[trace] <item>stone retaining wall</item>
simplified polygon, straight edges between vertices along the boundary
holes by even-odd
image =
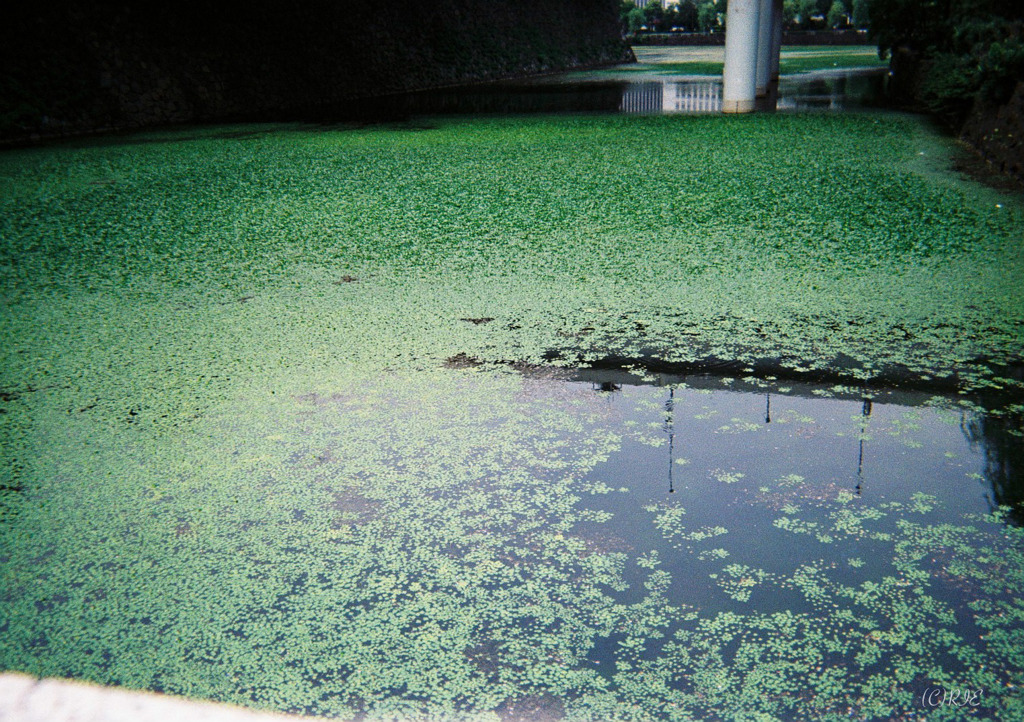
[[[995,107],[978,104],[969,116],[961,132],[961,138],[972,145],[994,170],[1013,177],[1024,183],[1024,81],[1019,81],[1014,92],[1007,104]]]
[[[324,0],[290,3],[279,0],[253,0],[241,13],[215,2],[184,0],[174,3],[101,3],[69,0],[42,4],[20,4],[6,13],[0,32],[0,142],[104,130],[219,119],[274,119],[363,97],[536,74],[627,61],[633,55],[621,38],[617,0],[563,0],[557,4],[533,0],[393,0],[387,3],[347,3]]]

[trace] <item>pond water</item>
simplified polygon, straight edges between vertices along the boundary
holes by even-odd
[[[622,449],[594,470],[593,478],[626,487],[596,506],[614,514],[604,527],[633,549],[659,549],[662,566],[679,582],[678,596],[716,609],[722,603],[702,578],[694,584],[694,560],[726,559],[779,573],[817,560],[830,551],[811,540],[837,545],[835,552],[847,562],[843,584],[855,584],[873,574],[893,573],[890,560],[871,547],[871,533],[896,531],[897,509],[928,511],[931,524],[960,523],[966,515],[987,515],[1005,504],[1018,508],[1024,497],[1024,455],[1019,418],[994,420],[981,410],[967,411],[949,399],[924,393],[720,377],[648,375],[588,370],[577,372],[569,385],[575,393],[600,395],[624,440]],[[684,534],[659,534],[650,516],[678,506],[686,509],[685,524],[688,529],[727,529],[729,533],[679,543]],[[878,523],[872,532],[860,528],[834,534],[837,512],[854,520],[866,510],[892,508],[888,521]],[[795,543],[792,532],[808,535],[804,543]],[[770,596],[759,607],[773,606]]]
[[[642,386],[637,375],[587,372],[591,383],[575,382],[576,393],[602,396],[624,439],[621,450],[590,474],[610,491],[583,504],[608,515],[602,524],[589,524],[590,533],[616,550],[638,557],[641,563],[623,576],[630,586],[621,598],[637,604],[643,597],[646,570],[665,571],[665,597],[692,605],[698,614],[809,615],[840,627],[840,636],[853,634],[858,625],[868,636],[877,633],[868,618],[891,630],[900,627],[895,610],[877,608],[847,628],[857,615],[846,604],[856,591],[878,583],[915,586],[899,546],[912,543],[916,525],[929,529],[952,529],[1011,504],[1018,524],[1024,491],[1024,453],[1021,418],[996,420],[922,393],[886,392],[859,394],[854,389],[715,377],[677,378],[653,375]],[[978,588],[949,565],[951,551],[944,540],[921,549],[930,598],[953,615],[947,630],[966,640],[984,639],[986,626],[973,611],[979,603]],[[599,668],[614,674],[630,634],[624,629],[589,655]],[[862,649],[855,654],[824,654],[819,662],[854,677],[871,674]],[[919,700],[936,682],[925,673],[904,678],[905,689]],[[636,663],[658,667],[667,649],[650,643],[637,650]],[[785,647],[792,639],[774,646],[760,639],[749,644],[750,655],[795,654]],[[956,669],[961,652],[932,648],[933,661]],[[829,581],[803,586],[796,579],[805,570],[825,571]],[[806,662],[807,639],[799,641],[795,657]],[[825,603],[825,587],[847,590]],[[692,668],[677,681],[687,688],[696,673]],[[806,716],[809,710],[798,707],[782,715]],[[920,628],[912,634],[937,633],[938,629]],[[804,704],[816,695],[807,690]]]
[[[604,74],[581,74],[557,76],[526,82],[505,82],[392,96],[362,102],[359,108],[332,108],[322,113],[322,120],[357,119],[392,119],[424,115],[504,115],[542,113],[610,113],[643,114],[720,113],[722,85],[720,78],[670,75],[665,77],[634,73],[632,77]],[[799,111],[820,110],[838,111],[877,106],[883,103],[888,76],[883,69],[852,69],[784,76],[775,94],[759,102],[759,110]]]
[[[2,288],[8,297],[0,388],[4,466],[0,480],[0,668],[346,719],[546,720],[919,719],[942,702],[939,719],[1024,718],[1024,416],[1019,362],[1020,214],[1010,205],[930,164],[944,147],[923,122],[892,114],[783,113],[738,119],[659,117],[714,112],[721,87],[704,76],[618,71],[387,100],[380,115],[567,112],[579,118],[438,118],[387,127],[252,126],[156,132],[120,140],[19,151],[4,157]],[[850,110],[885,77],[871,70],[784,77],[779,109]],[[650,349],[662,349],[659,368],[702,368],[687,375],[654,372]]]
[[[324,110],[321,115],[325,122],[346,119],[389,120],[426,115],[507,115],[541,113],[605,113],[650,114],[717,113],[721,110],[723,48],[719,47],[636,47],[637,63],[596,70],[556,74],[525,80],[515,80],[389,96]],[[873,48],[861,46],[828,48],[783,47],[781,80],[768,97],[758,100],[759,111],[851,110],[885,104],[888,73]]]
[[[562,369],[486,370],[457,364],[433,371],[348,378],[313,393],[303,380],[218,406],[155,446],[144,437],[99,435],[79,418],[53,418],[36,429],[60,453],[35,459],[39,480],[6,521],[5,652],[62,674],[297,712],[405,719],[429,710],[482,720],[481,707],[503,719],[730,719],[752,708],[781,719],[906,718],[927,711],[930,689],[957,690],[984,698],[961,714],[990,714],[1017,698],[1023,546],[1019,522],[1023,490],[1020,412],[988,413],[985,402],[902,390],[814,384],[773,379]]]

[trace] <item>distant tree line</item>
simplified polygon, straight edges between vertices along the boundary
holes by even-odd
[[[620,16],[625,32],[634,35],[644,32],[722,32],[725,28],[728,0],[680,0],[665,7],[657,0],[650,0],[641,7],[633,0],[621,0]],[[784,28],[791,30],[844,29],[854,28],[867,29],[869,22],[869,0],[784,0],[783,13]]]
[[[976,101],[997,105],[1008,101],[1018,82],[1024,79],[1024,0],[868,0],[872,35],[877,40],[882,57],[891,54],[896,75],[914,75],[915,94],[929,109],[955,124],[963,120]]]

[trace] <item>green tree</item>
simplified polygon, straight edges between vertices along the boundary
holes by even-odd
[[[827,23],[830,28],[837,28],[847,25],[847,9],[840,0],[834,0],[828,12],[827,19]]]
[[[783,7],[783,23],[786,28],[794,28],[798,27],[799,21],[799,5],[798,0],[784,0]]]
[[[634,34],[639,33],[646,22],[645,15],[642,9],[633,7],[635,8],[629,12],[627,20],[629,33]]]
[[[852,24],[859,29],[867,29],[870,23],[869,4],[869,0],[853,0],[852,15]]]
[[[677,6],[670,6],[665,9],[663,17],[663,30],[671,30],[674,28],[679,26],[679,15]]]
[[[810,28],[813,24],[812,18],[816,15],[820,14],[821,10],[820,5],[820,0],[800,0],[799,4],[801,21],[801,26],[805,28]],[[824,9],[827,13],[828,6]]]
[[[698,19],[698,9],[696,3],[692,0],[682,0],[677,7],[677,24],[685,30],[689,32],[693,32],[699,28]]]
[[[698,6],[698,18],[697,22],[700,32],[711,32],[718,27],[718,9],[714,0],[703,0]]]
[[[630,33],[629,24],[629,15],[632,10],[636,9],[635,3],[631,0],[620,0],[619,11],[619,19],[621,32],[624,34]]]
[[[881,51],[885,53],[894,48],[902,46],[927,54],[950,52],[963,55],[1004,39],[1021,36],[1021,23],[1024,19],[1024,4],[1018,0],[868,0],[867,10],[870,15],[872,36],[877,39]]]
[[[997,104],[1006,102],[1024,74],[1024,4],[1017,0],[869,0],[867,9],[871,19],[870,34],[877,41],[881,57],[894,54],[894,69],[899,79],[910,73],[918,90],[917,100],[955,126],[963,120],[973,104],[979,100]]]
[[[659,0],[650,0],[643,9],[647,25],[649,30],[656,31],[660,29],[664,21],[664,10]]]
[[[812,22],[811,18],[819,13],[819,5],[818,0],[785,0],[783,7],[783,22],[789,27],[797,29],[806,29],[812,26]]]

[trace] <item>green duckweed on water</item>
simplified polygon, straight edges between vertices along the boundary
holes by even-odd
[[[996,445],[984,464],[950,439],[1019,439],[1019,384],[1006,368],[1020,358],[1024,312],[1024,217],[1020,203],[946,172],[950,146],[916,118],[867,112],[843,116],[496,118],[368,126],[262,126],[158,132],[0,154],[1,437],[4,461],[0,492],[0,667],[289,711],[377,719],[513,719],[524,711],[572,720],[913,718],[926,685],[985,690],[983,707],[935,709],[935,718],[1024,716],[1024,557],[1013,476]],[[637,366],[643,358],[688,368],[714,358],[734,374],[709,391],[675,381],[671,397],[583,390],[566,375],[613,357]],[[870,465],[871,452],[899,448],[973,489],[981,478],[1008,501],[960,509],[956,490],[898,492],[914,465]],[[861,451],[870,482],[862,495],[823,464],[780,458],[760,466],[739,450],[778,441]],[[860,415],[861,399],[881,377],[948,391],[904,411]],[[663,455],[673,494],[646,492],[632,454]],[[743,384],[775,398],[770,426],[735,406]],[[796,397],[804,377],[831,379],[806,399]],[[767,364],[785,380],[752,375]],[[708,456],[702,439],[728,451]]]

